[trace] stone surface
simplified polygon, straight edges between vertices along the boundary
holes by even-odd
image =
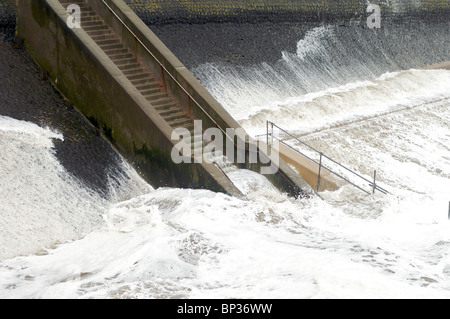
[[[3,39],[7,38],[10,39],[14,36],[14,32],[16,21],[16,15],[15,10],[13,6],[7,2],[3,0],[1,0],[0,3],[0,37]]]

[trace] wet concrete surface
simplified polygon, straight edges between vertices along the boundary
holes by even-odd
[[[282,52],[296,53],[297,49],[297,44],[305,35],[308,30],[320,25],[319,23],[302,24],[298,23],[279,23],[265,22],[256,24],[248,23],[220,23],[184,24],[150,25],[150,28],[180,60],[187,68],[191,69],[206,63],[223,63],[232,65],[249,66],[263,62],[273,65],[282,58]]]

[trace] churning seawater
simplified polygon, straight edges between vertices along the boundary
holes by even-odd
[[[252,135],[265,133],[265,120],[271,120],[296,134],[310,144],[369,178],[374,169],[378,170],[379,183],[392,194],[369,196],[350,186],[312,198],[293,199],[279,192],[263,177],[247,171],[235,171],[229,175],[248,197],[241,199],[208,191],[164,188],[153,190],[129,166],[120,187],[111,184],[111,196],[105,199],[86,189],[60,166],[53,153],[52,139],[62,139],[61,134],[27,123],[0,116],[0,185],[2,220],[0,227],[0,297],[5,298],[429,298],[450,298],[450,222],[447,215],[450,198],[450,70],[410,70],[385,73],[369,79],[349,82],[297,94],[292,90],[284,90],[275,83],[255,81],[251,71],[248,79],[239,76],[240,82],[250,93],[232,97],[232,90],[212,90],[217,98]],[[230,72],[219,78],[201,78],[206,87],[225,87],[237,79],[236,73]],[[217,67],[210,65],[201,67],[203,76],[209,70],[217,76]],[[298,59],[304,59],[305,46],[299,49]]]

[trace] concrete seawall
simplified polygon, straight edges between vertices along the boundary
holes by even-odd
[[[329,22],[365,18],[367,14],[366,10],[369,2],[364,0],[261,0],[247,1],[225,0],[197,0],[193,1],[171,0],[127,0],[128,5],[147,23],[153,25],[179,23],[198,23],[213,22],[218,23],[231,22],[250,23],[273,22],[279,23],[286,22]],[[427,15],[441,16],[450,10],[450,2],[446,0],[442,1],[438,0],[400,0],[390,1],[374,0],[369,3],[380,5],[384,17],[397,17],[405,14],[409,16],[414,15],[420,16]]]
[[[207,63],[219,63],[243,66],[250,66],[263,62],[273,65],[283,58],[282,52],[296,53],[298,43],[313,29],[323,26],[334,26],[334,32],[338,37],[347,37],[346,47],[357,45],[361,39],[354,35],[363,33],[367,39],[374,36],[385,46],[382,51],[392,52],[393,62],[401,61],[400,67],[422,67],[425,63],[417,63],[416,57],[408,58],[411,63],[407,63],[401,51],[395,48],[402,48],[404,52],[418,51],[414,46],[428,38],[430,43],[423,43],[422,47],[434,47],[433,41],[442,41],[441,47],[445,45],[446,39],[440,39],[443,27],[448,29],[450,13],[450,1],[431,0],[425,1],[416,0],[378,1],[369,2],[381,5],[382,29],[375,32],[367,28],[367,19],[372,13],[367,12],[368,1],[352,0],[341,1],[327,0],[271,1],[261,0],[255,1],[209,0],[189,1],[171,0],[126,0],[132,9],[191,71],[200,65]],[[442,62],[441,52],[437,52],[436,59],[428,57],[429,63]],[[371,50],[363,47],[363,54],[370,55]],[[372,43],[360,45],[372,46]],[[390,40],[397,37],[396,42]],[[438,33],[434,38],[432,33]]]
[[[235,195],[242,195],[239,191],[224,173],[212,163],[175,164],[170,157],[175,142],[170,139],[173,129],[137,89],[117,66],[103,51],[84,29],[69,28],[66,22],[69,15],[58,0],[32,0],[19,2],[18,13],[18,32],[28,50],[48,74],[58,88],[118,148],[120,152],[144,174],[152,185],[156,187],[168,186],[185,188],[203,188]],[[111,0],[108,9],[101,0],[90,0],[89,3],[105,22],[120,38],[121,43],[131,50],[142,64],[151,71],[167,93],[174,97],[192,119],[202,120],[205,128],[213,127],[238,129],[239,125],[132,11],[120,0]],[[308,186],[288,165],[281,161],[278,173],[267,177],[280,189],[294,196],[301,195]],[[264,165],[260,162],[242,166],[257,171]],[[247,144],[246,156],[248,159],[251,147]],[[261,159],[266,155],[258,150]]]

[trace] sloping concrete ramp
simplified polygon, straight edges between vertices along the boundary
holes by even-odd
[[[224,146],[228,137],[227,129],[244,131],[237,123],[122,0],[20,0],[18,10],[18,32],[28,50],[50,77],[59,90],[82,112],[155,187],[168,186],[186,188],[203,188],[238,196],[243,195],[218,164],[203,160],[202,149],[206,144],[204,132],[209,128],[215,128],[224,133],[222,137]],[[253,142],[241,136],[233,136],[233,158],[238,166],[259,172],[270,163],[277,163],[276,173],[267,175],[270,181],[281,190],[293,196],[302,196],[310,192],[309,186],[283,160],[275,161]],[[178,140],[171,140],[174,129],[184,129],[192,138],[190,145],[194,155],[182,163],[175,163],[172,156],[174,147],[179,145]],[[234,154],[245,152],[245,159],[258,158],[256,162],[238,162]],[[201,121],[201,130],[194,126],[194,120]]]

